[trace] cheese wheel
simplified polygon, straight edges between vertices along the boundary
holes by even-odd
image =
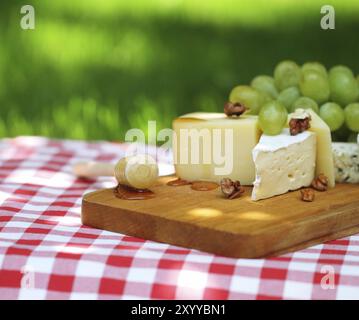
[[[138,189],[146,189],[150,187],[155,183],[158,178],[158,166],[155,160],[150,156],[146,154],[142,154],[140,155],[136,155],[123,158],[119,160],[115,167],[114,172],[115,177],[119,184],[126,185]]]

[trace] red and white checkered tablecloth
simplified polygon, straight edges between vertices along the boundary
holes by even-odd
[[[253,260],[228,258],[154,242],[82,226],[80,220],[81,200],[82,194],[104,187],[115,186],[115,181],[111,178],[92,180],[78,179],[71,174],[71,164],[84,160],[115,161],[123,156],[126,146],[107,142],[88,143],[79,141],[53,140],[31,137],[0,140],[0,299],[7,299],[273,299],[359,299],[359,236],[354,236],[274,258]],[[164,153],[158,156],[161,161],[168,162],[170,158]]]

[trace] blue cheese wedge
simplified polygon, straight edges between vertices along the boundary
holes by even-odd
[[[288,129],[284,129],[281,134],[274,136],[262,135],[259,142],[253,150],[253,158],[256,170],[256,177],[252,194],[252,200],[256,201],[261,199],[265,199],[307,186],[311,184],[315,176],[316,160],[316,134],[310,131],[306,131],[295,136],[291,136]]]
[[[359,183],[359,144],[353,143],[333,143],[332,146],[334,161],[335,172],[335,176],[336,182],[343,183]]]

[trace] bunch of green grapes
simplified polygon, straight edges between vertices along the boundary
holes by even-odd
[[[259,124],[264,133],[270,135],[276,135],[280,133],[286,124],[287,115],[299,108],[314,110],[329,126],[334,141],[350,141],[356,139],[359,132],[359,74],[356,78],[353,73],[348,67],[341,65],[334,66],[328,71],[324,65],[318,62],[308,62],[300,66],[293,61],[286,60],[279,63],[274,69],[273,76],[267,75],[259,75],[253,78],[250,85],[240,85],[232,89],[229,98],[230,102],[240,102],[246,106],[250,114],[259,115]]]

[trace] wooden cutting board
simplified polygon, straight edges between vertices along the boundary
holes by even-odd
[[[82,221],[84,225],[184,247],[197,249],[224,256],[239,258],[257,258],[277,255],[353,234],[359,232],[359,185],[341,184],[326,192],[316,192],[316,200],[310,203],[301,201],[299,190],[257,202],[250,201],[251,187],[246,187],[245,193],[239,198],[233,200],[223,199],[220,188],[210,191],[193,191],[189,185],[176,187],[167,186],[166,182],[175,178],[172,177],[160,178],[159,184],[153,187],[156,197],[148,200],[122,200],[114,196],[113,189],[106,189],[93,192],[84,196],[82,204]]]

